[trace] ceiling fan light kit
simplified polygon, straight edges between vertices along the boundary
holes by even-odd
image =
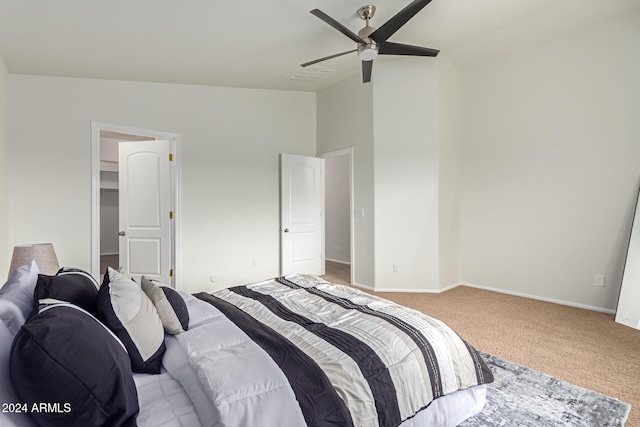
[[[374,44],[366,44],[368,45],[363,45],[358,47],[358,55],[361,60],[366,61],[371,61],[376,58],[378,54],[378,50],[376,45]]]
[[[360,30],[357,35],[331,17],[316,8],[311,13],[357,43],[356,49],[332,55],[302,64],[300,65],[304,67],[356,51],[362,63],[363,84],[371,81],[373,62],[378,54],[387,55],[399,55],[435,57],[440,51],[436,49],[395,43],[387,41],[393,34],[432,0],[415,0],[377,29],[369,25],[369,21],[375,15],[376,7],[372,5],[367,5],[360,8],[356,12],[359,17],[365,21],[365,27]]]

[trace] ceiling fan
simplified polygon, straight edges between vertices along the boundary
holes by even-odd
[[[371,82],[373,60],[379,55],[402,55],[436,57],[440,50],[390,42],[386,41],[399,29],[432,0],[415,0],[390,19],[378,29],[369,25],[369,20],[375,15],[376,7],[372,5],[363,6],[357,11],[357,15],[366,22],[365,27],[360,30],[357,35],[331,17],[318,9],[314,9],[310,13],[314,15],[342,33],[357,43],[356,49],[332,55],[302,64],[302,68],[308,66],[357,51],[362,63],[362,69],[363,83]]]

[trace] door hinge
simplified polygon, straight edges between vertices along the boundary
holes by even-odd
[[[170,277],[173,277],[173,269],[170,269],[169,274]]]
[[[172,219],[173,219],[173,215],[174,217],[173,212],[174,211],[170,211],[169,214],[169,218]]]
[[[173,161],[173,154],[171,153],[169,153],[169,161]]]

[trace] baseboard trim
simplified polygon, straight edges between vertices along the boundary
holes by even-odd
[[[325,258],[325,261],[328,261],[350,266],[351,264],[351,262],[347,262],[339,260],[329,258]]]
[[[530,294],[512,291],[486,286],[465,282],[459,282],[440,289],[411,289],[375,288],[360,284],[353,284],[353,286],[374,292],[379,292],[422,293],[439,294],[453,289],[459,286],[464,286],[515,296],[552,303],[593,311],[609,314],[615,314],[615,310],[568,301],[551,298]]]
[[[460,283],[456,283],[441,289],[426,289],[406,288],[402,288],[398,289],[394,288],[372,288],[367,286],[361,285],[356,285],[354,286],[362,287],[368,290],[376,292],[388,292],[411,293],[424,293],[437,294],[448,291],[461,285]]]
[[[375,292],[376,290],[369,286],[357,283],[351,283],[352,286],[365,290]]]
[[[462,282],[457,285],[459,285],[495,292],[542,301],[547,302],[583,309],[599,312],[610,314],[615,314],[615,310],[594,306],[577,303],[569,301],[562,300],[524,293],[512,291],[496,288],[464,282]]]

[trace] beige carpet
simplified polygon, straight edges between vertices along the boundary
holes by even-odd
[[[445,322],[477,349],[545,373],[552,376],[588,389],[619,399],[633,405],[626,427],[640,427],[640,331],[615,323],[612,315],[462,286],[440,294],[396,293],[373,293],[403,305],[416,309]],[[348,283],[348,276],[337,274],[328,265],[326,279],[340,283]]]

